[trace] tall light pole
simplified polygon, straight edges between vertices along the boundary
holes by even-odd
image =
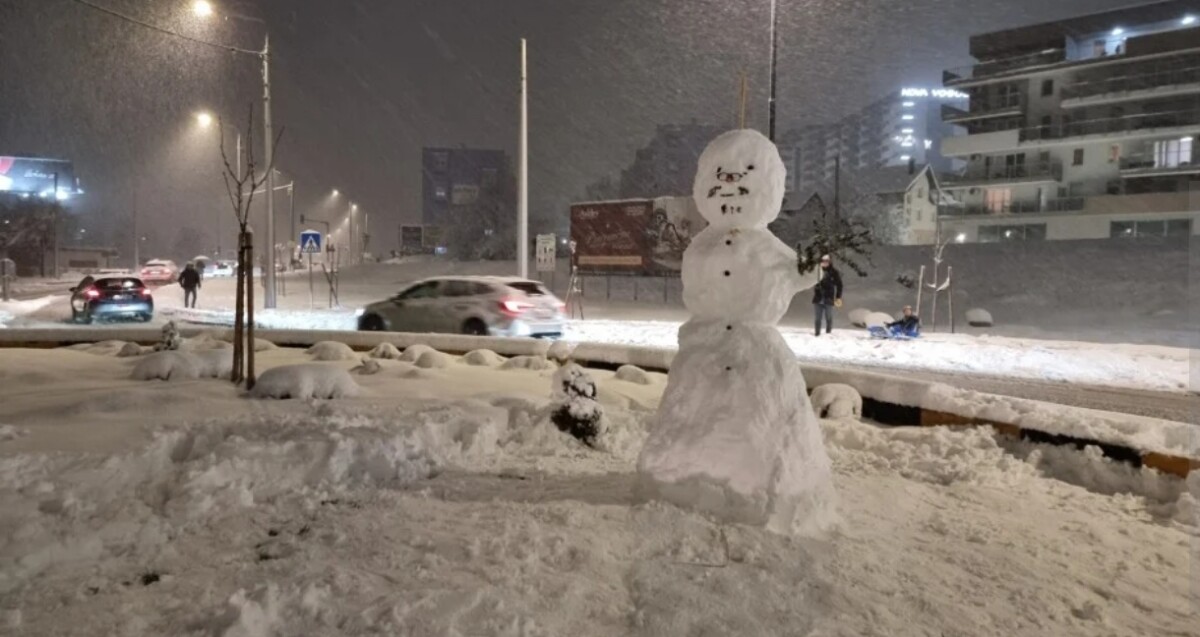
[[[528,117],[527,94],[527,41],[522,37],[520,46],[521,58],[520,81],[520,125],[518,155],[519,182],[518,187],[518,212],[517,247],[518,275],[523,278],[528,278]]]
[[[777,73],[778,25],[777,0],[770,0],[770,50],[768,120],[768,138],[773,142],[775,141],[776,125],[776,95]]]

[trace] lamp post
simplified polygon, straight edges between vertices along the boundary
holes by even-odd
[[[776,96],[777,74],[778,26],[777,0],[770,0],[770,54],[769,77],[768,126],[768,139],[775,142],[776,124]]]

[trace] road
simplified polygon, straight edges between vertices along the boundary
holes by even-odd
[[[821,361],[820,365],[824,367],[897,375],[918,380],[941,383],[969,390],[1066,405],[1196,424],[1200,424],[1200,396],[1193,394],[1077,384],[954,372],[950,373],[883,366],[838,364]]]

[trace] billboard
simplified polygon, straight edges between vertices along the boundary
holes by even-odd
[[[0,193],[7,193],[26,197],[53,198],[64,200],[81,193],[71,162],[64,160],[27,157],[0,156]]]
[[[400,246],[402,254],[419,254],[424,252],[423,239],[423,227],[419,225],[402,225],[400,228]]]
[[[663,197],[665,198],[583,203],[571,205],[571,239],[576,245],[576,264],[582,271],[619,272],[630,274],[669,275],[680,271],[683,253],[693,236],[707,225],[699,214],[691,197]]]

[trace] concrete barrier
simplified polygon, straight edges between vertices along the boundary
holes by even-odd
[[[814,365],[800,361],[809,388],[831,383],[848,384],[863,396],[863,416],[884,424],[896,426],[992,426],[998,434],[1041,443],[1082,447],[1095,445],[1109,458],[1183,477],[1200,468],[1200,447],[1189,424],[980,393],[892,375]],[[650,371],[668,372],[675,353],[672,349],[590,343],[444,334],[422,334],[379,332],[328,332],[305,330],[256,330],[255,335],[283,347],[306,347],[323,340],[336,340],[364,352],[385,341],[402,349],[414,344],[424,344],[446,353],[460,355],[476,349],[489,349],[505,356],[528,355],[575,361],[586,366],[613,369],[629,363]],[[101,340],[119,340],[151,345],[158,342],[161,334],[158,328],[134,327],[101,330],[70,328],[0,330],[0,348],[52,348]],[[205,333],[228,339],[232,330],[185,327],[180,330],[186,338]]]

